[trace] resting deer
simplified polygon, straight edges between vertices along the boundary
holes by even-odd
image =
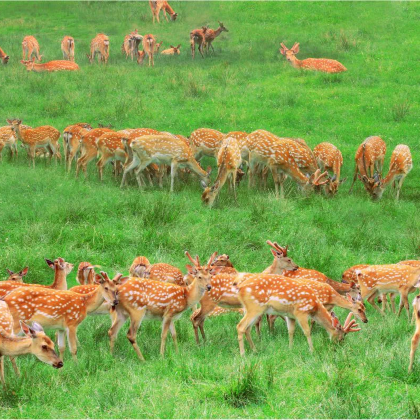
[[[63,58],[64,60],[75,61],[75,47],[74,38],[70,36],[64,36],[64,37],[61,43],[61,49],[63,54]]]
[[[161,52],[162,55],[180,55],[180,50],[181,44],[180,44],[175,47],[172,45],[171,44],[169,49],[166,49]]]
[[[73,357],[76,361],[77,347],[77,330],[81,322],[86,318],[87,314],[96,310],[105,300],[115,307],[118,303],[117,290],[117,284],[122,275],[117,275],[113,280],[109,280],[107,273],[101,272],[101,276],[97,275],[95,281],[99,286],[90,293],[84,295],[65,290],[54,290],[36,287],[26,287],[15,290],[7,295],[4,299],[8,305],[12,314],[14,321],[14,331],[16,332],[19,325],[19,321],[34,321],[38,322],[46,328],[58,330],[58,344],[60,352],[60,356],[62,359],[65,349],[65,332],[67,332],[70,350]]]
[[[139,52],[138,58],[137,60],[138,64],[142,64],[146,53],[149,59],[149,67],[154,65],[154,57],[155,51],[156,41],[153,35],[151,34],[146,34],[148,35],[144,35],[142,42],[143,47],[143,51]]]
[[[413,303],[413,314],[415,318],[416,327],[415,332],[412,338],[411,344],[410,357],[410,361],[408,370],[409,374],[411,372],[413,367],[415,354],[419,343],[420,337],[420,295],[418,295],[414,298]]]
[[[225,138],[225,134],[213,129],[204,128],[200,128],[192,132],[189,138],[189,141],[194,154],[195,160],[200,161],[203,156],[217,157],[219,149],[224,138]]]
[[[265,313],[286,316],[288,320],[292,319],[298,322],[308,341],[310,351],[313,352],[313,346],[311,338],[311,332],[308,322],[309,316],[327,330],[331,339],[342,341],[347,333],[360,330],[354,320],[350,320],[354,313],[349,313],[343,328],[333,313],[330,314],[322,304],[314,291],[302,281],[292,279],[279,275],[257,274],[246,280],[238,286],[238,298],[246,313],[237,326],[239,346],[241,357],[245,354],[243,338],[244,334],[253,351],[257,350],[251,338],[250,330],[253,324]]]
[[[237,172],[242,163],[240,150],[236,139],[232,137],[226,137],[223,141],[219,149],[217,158],[218,174],[214,184],[212,187],[206,187],[202,195],[202,201],[211,208],[216,198],[226,181],[230,178],[230,189],[233,189],[234,197],[236,202],[236,180]]]
[[[316,157],[317,162],[322,172],[326,170],[333,172],[333,176],[329,178],[328,183],[324,185],[324,190],[326,194],[330,196],[334,196],[338,191],[339,186],[346,181],[347,178],[340,179],[341,172],[341,168],[343,164],[343,158],[341,153],[339,149],[331,143],[324,142],[316,145],[313,152]]]
[[[401,144],[402,145],[397,145],[392,154],[388,173],[383,180],[378,173],[371,178],[366,179],[364,176],[362,180],[363,181],[367,190],[374,200],[377,200],[381,198],[387,186],[392,183],[394,188],[396,191],[396,199],[398,200],[403,183],[406,177],[413,167],[411,153],[409,147]]]
[[[22,60],[25,60],[25,57],[27,57],[27,60],[32,60],[32,58],[36,58],[39,62],[42,61],[42,57],[39,53],[39,49],[40,49],[38,42],[33,36],[25,36],[22,42]]]
[[[97,142],[98,152],[99,159],[97,163],[98,171],[100,180],[103,181],[103,168],[112,158],[116,163],[114,170],[114,175],[117,176],[118,174],[118,162],[125,163],[127,156],[124,150],[123,140],[128,138],[123,134],[118,133],[114,132],[107,132],[100,137]]]
[[[354,184],[358,176],[363,183],[367,191],[369,191],[370,185],[369,179],[373,178],[375,171],[379,174],[382,174],[382,170],[386,152],[386,144],[379,136],[371,136],[366,139],[359,147],[356,152],[355,159],[356,162],[354,175],[352,184],[349,192],[352,192]]]
[[[4,147],[8,147],[10,150],[10,154],[12,158],[15,156],[17,157],[18,155],[17,141],[17,137],[13,130],[11,126],[3,126],[5,127],[0,127],[0,162],[2,159],[2,152],[4,148]]]
[[[211,289],[210,281],[212,276],[211,267],[215,254],[211,256],[206,265],[201,266],[198,256],[194,259],[186,252],[187,256],[193,264],[191,270],[194,276],[194,280],[189,286],[183,287],[168,283],[157,281],[134,278],[129,280],[119,288],[119,303],[113,313],[113,323],[109,332],[111,351],[112,352],[117,334],[128,317],[130,318],[130,326],[127,336],[138,356],[141,360],[145,360],[136,341],[136,334],[143,320],[150,317],[162,320],[162,329],[160,355],[164,356],[166,338],[169,329],[172,336],[176,351],[177,347],[176,332],[174,323],[185,311],[198,303],[206,291]],[[213,272],[217,271],[217,267]]]
[[[139,45],[143,38],[143,36],[139,34],[137,28],[136,30],[125,36],[124,41],[121,48],[122,52],[126,54],[126,59],[130,56],[132,60],[136,57],[138,56],[139,49]]]
[[[205,34],[208,28],[207,27],[203,27],[200,29],[196,29],[191,31],[190,34],[190,42],[192,58],[194,59],[195,57],[195,48],[197,44],[198,46],[198,50],[203,58],[204,58],[205,38]]]
[[[14,272],[8,269],[6,269],[9,275],[9,276],[6,281],[20,282],[23,283],[23,277],[27,275],[29,269],[30,268],[26,267],[24,268],[18,272]]]
[[[216,37],[217,37],[223,32],[229,32],[229,31],[219,20],[219,26],[216,30],[208,29],[206,30],[204,34],[205,42],[205,48],[207,52],[208,54],[211,46],[214,55],[214,48],[212,44]]]
[[[159,24],[160,23],[159,16],[161,10],[167,22],[169,21],[167,16],[167,12],[169,14],[172,21],[175,21],[178,15],[171,7],[167,1],[163,0],[149,0],[149,4],[153,15],[153,23],[155,23],[155,18]]]
[[[79,67],[74,61],[57,60],[44,63],[35,63],[34,58],[30,61],[20,61],[25,66],[27,71],[44,72],[67,71],[79,71]]]
[[[96,55],[98,54],[98,63],[101,62],[107,64],[109,57],[109,38],[106,34],[101,33],[96,35],[96,37],[92,39],[90,46],[90,55],[87,55],[91,64],[92,64],[94,60]]]
[[[2,64],[5,65],[7,64],[10,58],[9,55],[8,55],[4,52],[2,48],[0,48],[0,59]]]
[[[280,53],[285,56],[287,60],[294,68],[318,71],[329,73],[340,73],[348,70],[342,64],[336,60],[328,59],[319,59],[309,58],[302,60],[297,59],[296,54],[300,53],[299,52],[299,43],[295,43],[293,47],[289,49],[284,45],[286,44],[281,43]]]
[[[77,156],[80,146],[82,137],[89,132],[93,128],[88,124],[79,124],[71,125],[65,128],[63,132],[63,142],[65,158],[65,162],[67,170],[70,171],[71,169],[72,162]]]
[[[42,148],[46,148],[50,153],[50,159],[54,156],[57,158],[61,159],[60,148],[58,141],[60,137],[60,131],[51,126],[43,126],[35,128],[23,128],[21,120],[17,119],[6,120],[11,126],[16,136],[28,151],[28,154],[32,161],[33,167],[35,167],[35,154],[37,149]]]

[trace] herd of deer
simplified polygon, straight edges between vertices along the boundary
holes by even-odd
[[[304,191],[324,192],[327,196],[334,196],[345,179],[341,178],[342,155],[339,149],[331,143],[324,142],[319,144],[312,150],[303,139],[280,137],[263,129],[250,133],[235,131],[225,134],[213,129],[201,128],[193,131],[189,137],[148,128],[126,129],[117,131],[104,127],[94,128],[86,123],[76,123],[65,128],[63,132],[63,144],[67,171],[71,170],[73,160],[76,160],[76,177],[81,169],[87,177],[87,165],[96,158],[99,177],[103,180],[103,171],[106,164],[112,162],[115,177],[122,173],[121,188],[126,185],[130,176],[134,174],[140,189],[145,185],[144,175],[151,186],[156,180],[162,188],[163,177],[169,173],[171,180],[170,190],[174,191],[174,181],[180,170],[183,177],[192,172],[199,178],[204,189],[202,201],[211,207],[228,178],[236,201],[236,186],[247,172],[249,189],[253,186],[257,177],[264,186],[270,170],[274,181],[276,198],[284,198],[284,182],[288,177]],[[372,136],[367,138],[358,148],[355,158],[356,165],[351,191],[357,178],[361,180],[367,192],[375,199],[379,199],[388,185],[393,184],[398,200],[404,179],[412,168],[412,159],[409,147],[405,145],[397,145],[392,153],[388,173],[383,179],[382,174],[387,145],[380,137]],[[8,125],[0,128],[0,155],[5,146],[9,147],[12,157],[17,154],[17,141],[25,147],[34,167],[36,155],[42,154],[61,159],[59,139],[61,132],[52,126],[31,127],[23,125],[20,119],[8,119]],[[211,166],[204,170],[199,162],[205,155],[217,160],[218,173],[215,182],[210,186]]]
[[[16,273],[9,270],[9,279],[0,282],[0,341],[1,379],[4,385],[4,356],[10,356],[15,373],[19,373],[14,358],[22,354],[32,354],[56,368],[62,368],[67,336],[72,358],[77,360],[77,329],[87,316],[110,314],[111,326],[108,333],[112,353],[118,333],[127,319],[131,319],[127,337],[140,359],[145,360],[135,337],[144,318],[161,320],[162,328],[160,354],[164,356],[166,339],[169,330],[177,351],[177,341],[175,323],[187,309],[192,309],[191,319],[197,344],[200,343],[198,330],[205,340],[204,319],[228,312],[240,312],[243,316],[237,327],[240,355],[245,355],[243,335],[253,350],[257,350],[251,338],[251,329],[254,325],[259,336],[264,313],[267,317],[269,329],[273,330],[275,318],[280,317],[286,322],[289,335],[289,346],[292,347],[296,321],[306,336],[310,350],[312,353],[311,326],[314,321],[323,327],[332,339],[340,341],[349,333],[361,331],[353,316],[367,324],[365,299],[383,316],[387,307],[387,295],[391,297],[391,307],[395,313],[394,298],[397,292],[400,296],[399,316],[404,306],[409,316],[408,294],[420,287],[420,260],[408,260],[386,265],[356,265],[344,271],[341,282],[334,281],[319,271],[300,267],[288,256],[288,247],[282,247],[276,242],[267,241],[274,258],[273,263],[261,273],[238,272],[228,255],[213,253],[206,264],[201,264],[199,257],[185,253],[190,262],[185,275],[178,268],[165,263],[151,264],[145,256],[136,257],[130,267],[128,276],[118,274],[111,280],[105,271],[95,274],[95,266],[88,262],[80,263],[75,277],[79,285],[67,290],[67,276],[75,267],[61,258],[46,262],[54,272],[54,282],[49,286],[22,282],[28,271],[27,267]],[[409,369],[411,371],[420,335],[420,294],[413,302],[416,331],[412,340]],[[336,306],[350,311],[342,326],[333,310]],[[43,328],[57,331],[58,356],[52,341],[44,332]],[[376,297],[382,304],[382,310],[375,302]],[[16,336],[21,329],[26,337]]]

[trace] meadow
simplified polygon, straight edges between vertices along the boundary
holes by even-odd
[[[206,259],[212,252],[227,253],[238,270],[259,272],[272,262],[266,239],[289,245],[291,258],[302,267],[315,268],[340,281],[342,271],[356,263],[389,263],[420,257],[419,181],[419,63],[415,53],[419,40],[420,5],[412,2],[169,2],[179,15],[177,22],[153,24],[148,2],[87,2],[0,2],[0,45],[11,57],[8,65],[0,68],[0,120],[16,117],[33,126],[49,124],[61,129],[73,122],[112,124],[116,129],[146,127],[187,135],[200,126],[222,131],[267,129],[281,136],[303,137],[312,148],[322,140],[336,144],[344,155],[343,175],[349,178],[333,200],[319,195],[303,196],[290,182],[283,202],[274,199],[273,188],[248,190],[245,183],[239,187],[237,204],[226,189],[211,211],[200,204],[201,187],[196,179],[176,183],[174,194],[169,193],[169,184],[139,191],[134,184],[121,191],[109,167],[101,184],[92,164],[87,181],[66,173],[63,166],[38,161],[35,169],[30,167],[22,148],[18,159],[12,162],[5,152],[0,170],[0,270],[30,268],[26,281],[51,284],[53,276],[43,259],[61,256],[71,263],[90,261],[109,273],[126,272],[135,255],[146,255],[153,262],[162,261],[185,269],[185,249]],[[407,374],[410,341],[414,328],[403,314],[399,319],[389,312],[384,318],[368,307],[369,323],[342,344],[331,343],[324,329],[313,328],[314,354],[310,354],[304,335],[297,329],[293,351],[289,350],[285,324],[279,321],[272,336],[265,325],[257,352],[240,359],[236,335],[237,313],[206,320],[207,344],[196,346],[188,312],[176,323],[181,352],[177,355],[169,337],[165,360],[159,356],[160,324],[145,321],[137,338],[147,362],[140,363],[125,335],[128,325],[121,329],[114,356],[110,356],[107,332],[110,325],[109,317],[90,317],[79,327],[79,363],[74,363],[67,351],[63,369],[57,371],[29,356],[17,359],[23,375],[17,379],[6,360],[7,390],[0,390],[1,418],[235,418],[239,417],[262,418],[419,418],[420,364]],[[388,145],[386,170],[392,149],[401,142],[411,147],[414,166],[405,183],[398,203],[388,190],[381,201],[372,203],[359,182],[352,195],[348,195],[357,146],[369,135],[381,135]],[[38,38],[45,61],[61,58],[60,43],[63,35],[72,35],[76,42],[76,60],[82,69],[77,73],[29,74],[20,63],[22,38],[30,33]],[[156,57],[154,69],[124,59],[120,49],[124,35],[137,28],[141,34],[153,33],[164,46],[182,44],[180,57]],[[300,41],[299,58],[320,57],[337,59],[348,68],[346,74],[330,75],[294,70],[278,52],[280,41],[289,46]],[[192,61],[189,51],[189,31],[208,23],[213,29],[220,19],[229,30],[214,42],[216,56]],[[100,31],[110,36],[110,60],[108,66],[90,65],[86,56],[91,39]],[[76,285],[74,270],[69,276],[69,287]],[[342,321],[347,312],[336,310]]]

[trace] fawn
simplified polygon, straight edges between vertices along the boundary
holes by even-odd
[[[375,170],[381,175],[386,152],[386,144],[379,136],[371,136],[364,140],[364,141],[359,147],[356,152],[355,159],[355,170],[352,184],[349,192],[352,192],[354,184],[358,176],[363,183],[367,192],[371,187],[371,181],[374,175]]]
[[[61,49],[63,54],[63,58],[64,60],[75,61],[75,47],[74,38],[70,36],[64,36],[64,37],[61,43]]]
[[[109,57],[109,37],[102,33],[98,33],[96,37],[92,39],[90,46],[90,52],[87,56],[91,64],[92,64],[94,60],[96,55],[98,54],[98,63],[101,62],[107,64]]]
[[[216,30],[208,29],[206,30],[204,34],[205,42],[205,48],[207,52],[208,54],[211,46],[214,55],[214,48],[212,44],[216,37],[217,37],[223,32],[229,32],[229,30],[219,21],[218,20],[219,26]]]
[[[217,158],[218,174],[214,184],[212,187],[206,187],[202,195],[202,201],[211,208],[217,196],[228,178],[230,178],[230,189],[233,189],[235,202],[237,200],[236,195],[236,180],[237,172],[242,163],[240,150],[236,139],[232,137],[226,137],[223,141],[219,149]]]
[[[153,15],[153,23],[155,23],[155,18],[159,24],[160,23],[159,16],[161,10],[167,22],[169,21],[167,16],[167,12],[169,14],[172,21],[175,21],[178,15],[171,7],[167,1],[163,0],[149,0],[149,4]]]
[[[225,137],[225,135],[219,131],[212,129],[205,128],[201,128],[192,132],[189,138],[189,141],[194,154],[195,160],[200,161],[203,156],[216,157],[218,153],[220,146],[222,142]]]
[[[79,67],[74,61],[57,60],[44,63],[35,63],[34,58],[30,61],[26,61],[22,60],[21,63],[25,66],[27,71],[44,72],[67,71],[79,71]]]
[[[2,161],[2,154],[3,148],[7,146],[10,150],[10,154],[12,158],[16,155],[16,157],[18,156],[17,141],[17,137],[14,132],[11,126],[3,126],[5,127],[0,127],[0,161]]]
[[[203,27],[200,29],[196,29],[191,31],[190,34],[190,42],[192,58],[194,59],[195,57],[195,48],[197,44],[198,46],[198,50],[203,58],[204,58],[205,38],[205,34],[208,29],[207,27]]]
[[[0,59],[2,64],[5,65],[7,64],[10,58],[9,55],[8,55],[4,52],[2,48],[0,48]]]
[[[20,282],[23,283],[23,277],[27,275],[29,269],[30,268],[26,267],[24,268],[18,272],[14,272],[8,269],[6,269],[9,275],[9,276],[6,281]]]
[[[169,49],[166,49],[161,52],[162,55],[180,55],[180,50],[181,44],[180,44],[175,47],[172,45],[171,44]]]
[[[68,173],[71,169],[72,161],[76,158],[79,150],[82,137],[89,132],[93,128],[88,124],[82,124],[78,123],[80,124],[71,125],[65,128],[63,132],[63,142],[65,158],[65,162]]]
[[[25,57],[27,57],[27,60],[32,60],[32,58],[37,59],[40,63],[42,60],[42,55],[39,54],[39,48],[40,48],[37,40],[32,36],[25,36],[22,42],[22,60],[25,60]]]
[[[143,38],[143,36],[139,34],[137,28],[136,30],[125,36],[124,41],[121,48],[122,52],[126,54],[126,59],[130,56],[132,60],[136,57],[138,56],[139,49],[139,45]]]
[[[338,73],[343,72],[347,70],[341,63],[335,60],[329,59],[319,59],[309,58],[302,60],[297,59],[296,54],[300,53],[299,52],[299,43],[295,43],[291,49],[287,48],[284,43],[281,43],[280,53],[285,56],[287,60],[294,68],[301,69],[313,70],[318,71],[329,73]]]
[[[324,142],[316,145],[313,152],[316,157],[317,162],[322,172],[323,171],[328,170],[333,172],[333,176],[329,178],[329,182],[324,185],[324,190],[326,194],[330,196],[334,196],[338,191],[339,186],[346,181],[347,178],[340,179],[341,168],[343,164],[343,159],[342,155],[340,151],[337,147],[332,144],[327,142]]]

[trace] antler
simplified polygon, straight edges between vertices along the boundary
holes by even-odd
[[[214,260],[217,255],[217,251],[215,251],[211,256],[209,260],[208,261],[207,265],[209,268],[212,264]]]
[[[282,247],[276,242],[274,242],[274,243],[269,240],[267,240],[266,243],[277,251],[282,253],[285,258],[287,255],[288,246],[284,247]]]
[[[353,313],[349,313],[345,321],[343,328],[344,333],[347,334],[351,332],[356,332],[361,330],[361,328],[358,328],[358,323],[357,325],[356,320],[352,319],[353,315]]]
[[[326,171],[322,173],[321,173],[320,169],[317,169],[313,175],[313,179],[312,181],[313,185],[323,185],[329,182],[328,176],[328,172]],[[327,179],[325,181],[321,182],[320,181],[323,177],[327,177]]]
[[[285,45],[284,43],[280,43],[281,47],[286,50],[288,49]]]
[[[187,250],[186,252],[185,250],[185,254],[187,257],[192,263],[195,267],[201,266],[200,265],[198,256],[196,256],[196,259],[193,259]]]

